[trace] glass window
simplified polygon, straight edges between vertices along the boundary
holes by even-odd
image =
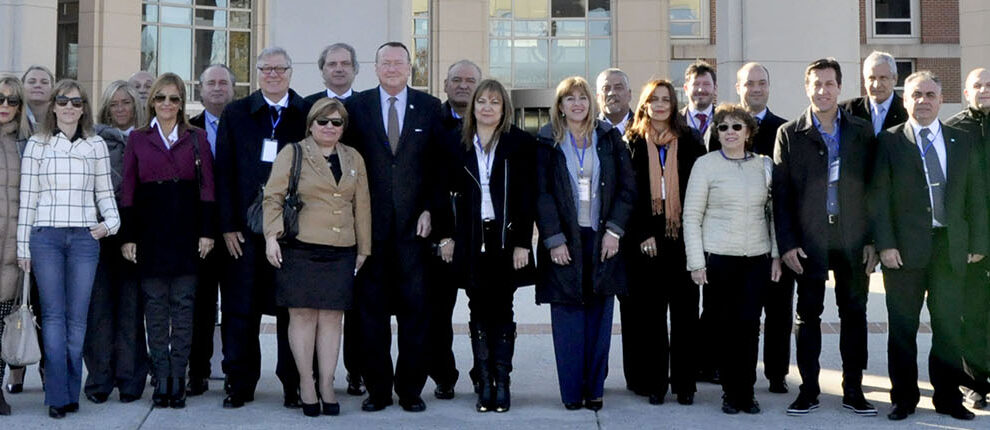
[[[161,7],[161,22],[166,24],[191,25],[191,14],[192,10],[188,8],[178,7]]]
[[[912,0],[874,0],[874,32],[876,36],[910,36],[912,33]]]
[[[610,15],[610,0],[590,0],[588,7],[588,18],[608,18]]]
[[[490,17],[495,18],[512,18],[512,0],[490,0]]]
[[[515,19],[546,19],[548,16],[548,0],[514,0],[514,6],[513,10]]]
[[[513,63],[514,87],[525,88],[548,88],[548,84],[547,39],[515,39],[513,43],[512,55],[514,59]]]
[[[552,17],[556,17],[581,18],[585,17],[586,9],[587,5],[585,0],[551,0]]]
[[[684,74],[687,69],[695,60],[672,60],[669,64],[669,76],[671,77],[671,81],[675,89],[680,106],[686,106],[687,102],[683,88],[685,81]]]
[[[511,49],[510,45],[511,41],[506,39],[493,39],[490,44],[490,63],[489,72],[492,78],[496,79],[504,83],[508,83],[512,82],[511,66]]]
[[[79,0],[59,0],[57,4],[58,8],[57,21],[56,48],[56,66],[54,72],[57,79],[69,78],[78,79],[78,46],[79,24]]]
[[[580,20],[556,20],[552,22],[552,36],[557,37],[583,37],[586,33],[586,21]]]
[[[217,27],[221,28],[226,27],[226,12],[221,10],[209,9],[197,9],[195,12],[195,23],[197,27]]]
[[[704,22],[703,18],[707,15],[703,9],[703,0],[670,0],[669,14],[670,28],[670,33],[672,37],[686,38],[699,38],[703,37],[702,24]]]
[[[412,15],[413,19],[412,26],[413,45],[410,47],[411,51],[412,67],[411,86],[422,90],[429,91],[431,86],[431,4],[431,0],[412,0]]]
[[[895,90],[898,94],[902,94],[904,83],[907,77],[914,72],[914,60],[910,59],[896,59],[897,73],[897,82],[895,86]]]
[[[583,76],[585,73],[585,69],[587,61],[586,39],[554,39],[551,44],[551,82],[555,83],[560,81],[569,76]]]

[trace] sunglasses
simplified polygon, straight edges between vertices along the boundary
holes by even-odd
[[[717,130],[721,132],[725,132],[729,130],[730,126],[730,125],[726,124],[722,124],[718,125]],[[731,125],[731,126],[732,130],[736,131],[740,131],[745,127],[744,125],[739,123],[736,123]]]
[[[67,105],[71,102],[72,106],[76,108],[82,108],[85,101],[82,97],[73,97],[71,98],[63,96],[56,96],[55,101],[56,105],[63,107]]]
[[[314,121],[320,126],[325,126],[329,123],[336,127],[341,127],[344,122],[342,118],[321,118]]]
[[[177,95],[173,95],[167,96],[162,94],[158,94],[153,97],[154,103],[162,103],[167,100],[173,104],[180,104],[182,101],[181,97]]]
[[[21,99],[18,97],[13,95],[9,96],[0,94],[0,105],[5,103],[11,107],[18,107],[21,103]]]

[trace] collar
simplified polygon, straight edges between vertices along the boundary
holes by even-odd
[[[204,115],[204,119],[206,120],[206,124],[211,124],[211,123],[219,121],[219,117],[212,115],[209,111],[205,110],[203,111]]]
[[[760,121],[763,121],[768,113],[768,108],[765,107],[761,112],[755,115],[754,114],[754,118]]]
[[[688,111],[691,117],[696,117],[697,114],[705,114],[709,120],[712,119],[713,107],[715,106],[711,105],[704,111],[698,111],[693,108],[689,106]]]
[[[894,98],[893,92],[885,101],[877,105],[867,96],[868,104],[875,109],[882,106],[884,112],[889,112]]]
[[[70,140],[70,142],[74,142],[80,139],[84,138],[81,125],[77,125],[76,132],[70,139],[68,135],[59,129],[56,128],[57,132],[56,134],[61,134]]]
[[[971,106],[967,106],[967,111],[969,115],[973,118],[978,120],[982,120],[990,117],[990,115],[986,114],[982,110],[975,108]]]
[[[276,106],[283,109],[288,107],[289,93],[288,92],[277,102],[272,101],[262,94],[264,101],[270,106]]]
[[[919,138],[921,129],[926,128],[930,130],[932,134],[932,139],[939,135],[941,131],[941,121],[937,119],[927,126],[922,126],[913,118],[909,117],[907,122],[911,127],[914,134],[916,138]]]
[[[836,109],[836,116],[833,122],[836,130],[838,130],[841,118],[842,109]],[[821,123],[815,114],[813,110],[811,112],[811,116],[813,124],[816,128],[820,128]]]
[[[347,98],[354,94],[352,88],[348,88],[348,90],[344,93],[339,95],[331,90],[332,89],[327,88],[326,91],[327,97],[334,98],[342,99],[342,100]]]
[[[628,110],[627,113],[619,123],[612,123],[610,119],[603,113],[600,114],[600,118],[599,119],[613,126],[614,127],[618,125],[616,124],[622,124],[628,122],[632,115],[631,110]]]
[[[405,105],[408,95],[408,87],[404,87],[402,91],[395,96],[397,105]],[[381,86],[378,86],[381,103],[383,107],[387,108],[388,104],[388,99],[392,96],[387,93]]]
[[[178,140],[178,131],[179,127],[177,123],[168,136],[164,135],[162,130],[156,117],[149,123],[149,127],[155,129],[166,144],[170,147],[175,144]]]

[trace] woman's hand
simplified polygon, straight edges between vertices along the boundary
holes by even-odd
[[[17,263],[21,270],[25,272],[26,273],[30,273],[31,269],[31,260],[29,259],[19,259],[21,258],[17,259]]]
[[[354,272],[355,277],[357,273],[361,268],[365,262],[368,256],[366,255],[362,255],[358,254],[356,258],[356,262]]]
[[[281,268],[282,257],[279,243],[278,243],[276,238],[273,236],[266,238],[266,256],[270,264],[276,268]]]
[[[449,238],[444,238],[439,242],[440,256],[442,260],[446,263],[451,263],[453,259],[454,251],[455,244],[453,239]]]
[[[124,259],[131,262],[136,264],[136,243],[130,242],[122,245],[121,248],[122,255]]]
[[[781,260],[778,258],[773,258],[771,266],[771,281],[776,283],[780,280],[782,273]]]
[[[104,223],[100,223],[90,228],[90,233],[93,238],[97,240],[101,239],[109,234],[109,230]]]
[[[693,281],[696,285],[701,286],[708,283],[706,269],[702,267],[702,269],[695,270],[691,272],[691,277]]]
[[[513,253],[513,266],[514,270],[519,270],[525,267],[529,264],[529,250],[525,248],[519,247],[515,247]]]
[[[550,254],[552,262],[559,265],[568,265],[571,261],[571,257],[567,248],[566,244],[564,244],[554,248],[550,250]]]
[[[619,239],[614,236],[610,233],[606,232],[603,237],[602,241],[601,258],[602,263],[607,259],[611,258],[617,254],[619,247]]]
[[[640,246],[641,252],[646,255],[650,257],[656,257],[657,253],[656,242],[655,237],[650,237],[642,242]]]
[[[201,259],[205,259],[207,255],[213,249],[214,245],[214,240],[210,238],[200,237],[198,244],[198,249],[199,255]]]

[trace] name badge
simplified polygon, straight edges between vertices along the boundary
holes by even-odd
[[[829,182],[836,182],[839,180],[840,172],[840,159],[837,159],[830,163],[829,168]]]
[[[579,200],[583,202],[591,202],[591,177],[578,177]]]
[[[665,178],[661,177],[661,198],[665,200],[666,198],[666,189]]]
[[[270,163],[274,161],[276,157],[277,153],[278,145],[278,141],[274,139],[264,139],[263,144],[261,155],[261,161]]]

